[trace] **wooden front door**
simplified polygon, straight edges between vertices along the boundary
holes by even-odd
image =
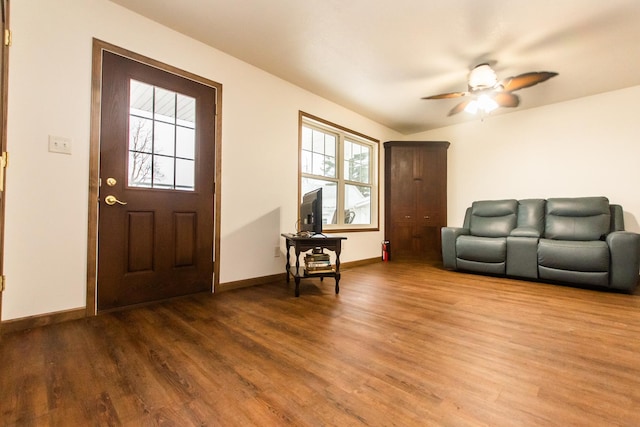
[[[105,310],[199,292],[212,290],[213,278],[215,140],[215,111],[216,89],[110,52],[103,51],[100,144],[97,299],[97,310]]]

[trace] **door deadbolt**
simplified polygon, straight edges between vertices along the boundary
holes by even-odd
[[[106,184],[111,187],[115,186],[117,184],[117,180],[114,178],[112,177],[108,177],[106,181]]]

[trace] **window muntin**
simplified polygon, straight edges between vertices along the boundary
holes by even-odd
[[[336,178],[336,148],[338,135],[324,132],[320,130],[308,127],[303,127],[302,134],[302,148],[301,152],[302,166],[303,173],[332,178]]]
[[[196,107],[194,98],[178,93],[131,79],[130,84],[129,139],[128,186],[135,187],[189,191],[195,191],[195,136],[196,122],[195,117]]]
[[[300,132],[300,197],[307,192],[320,187],[323,187],[323,228],[330,230],[378,229],[378,218],[377,159],[378,141],[347,130],[319,119],[301,113]]]

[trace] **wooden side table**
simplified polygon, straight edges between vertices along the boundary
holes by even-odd
[[[295,234],[287,233],[280,234],[286,240],[286,276],[287,284],[290,280],[290,276],[293,276],[295,283],[295,296],[299,298],[299,286],[301,278],[307,278],[318,277],[322,280],[326,277],[335,277],[335,293],[339,294],[341,242],[347,238],[342,236],[324,235],[318,235],[314,237],[299,236]],[[332,251],[336,254],[335,270],[327,272],[308,273],[303,266],[300,265],[300,254],[316,248],[320,248]],[[293,247],[295,252],[295,266],[290,265],[290,248]]]

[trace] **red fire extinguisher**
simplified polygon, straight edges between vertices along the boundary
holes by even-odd
[[[390,241],[386,241],[386,240],[382,242],[382,261],[389,261],[391,253],[390,252]]]

